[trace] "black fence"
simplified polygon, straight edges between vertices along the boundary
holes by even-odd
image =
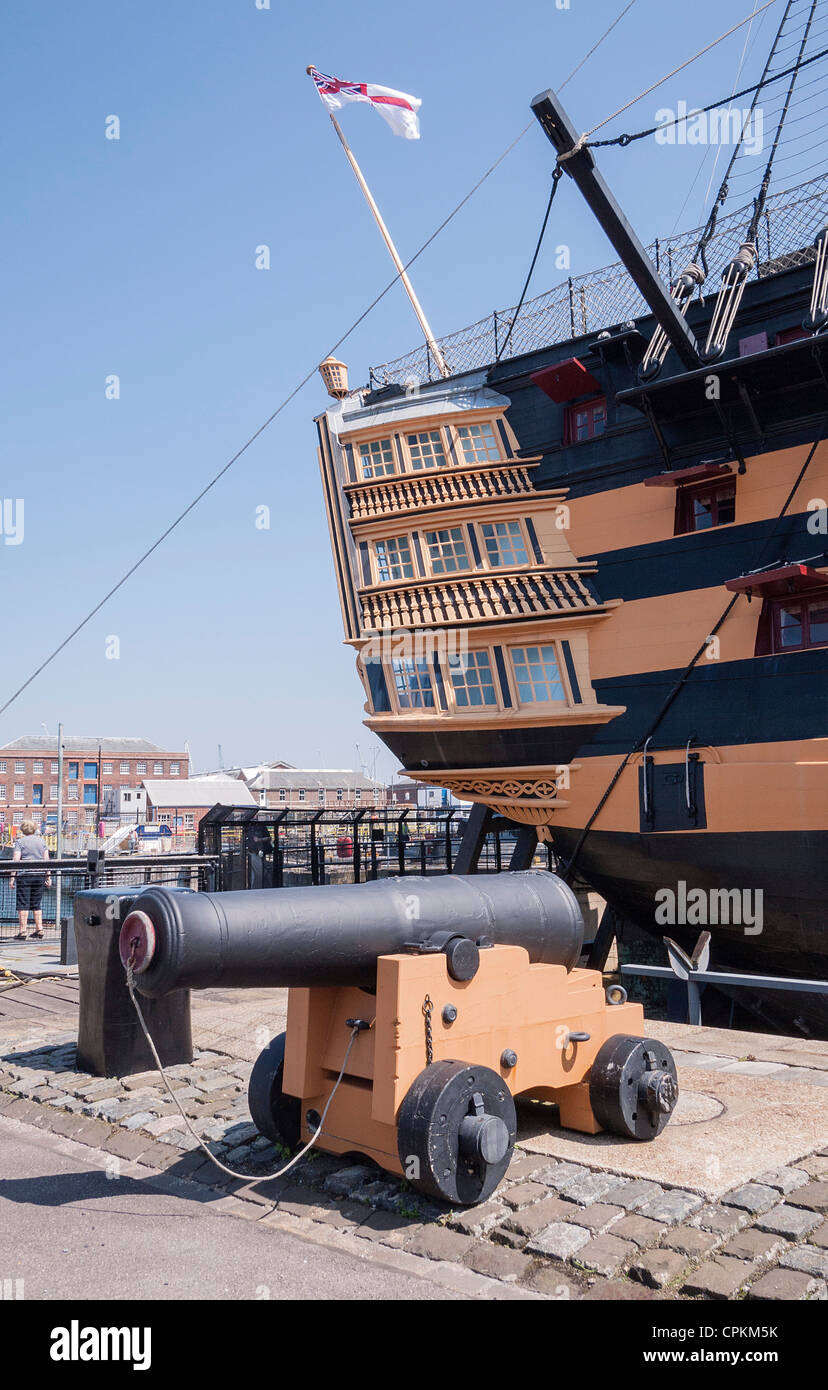
[[[199,831],[199,853],[219,860],[221,888],[234,889],[329,883],[358,883],[386,876],[453,872],[470,813],[466,810],[411,808],[367,809],[353,812],[249,809],[217,807],[202,819]],[[496,873],[508,869],[521,829],[503,818],[493,817],[477,863],[477,873]],[[550,848],[543,844],[537,848],[534,862],[541,867],[555,867]]]
[[[192,888],[197,891],[210,891],[220,887],[217,859],[195,855],[135,856],[97,859],[94,852],[85,859],[49,860],[48,871],[51,876],[51,887],[44,888],[42,904],[44,940],[60,940],[60,923],[58,919],[58,887],[60,892],[60,919],[72,920],[75,893],[85,889],[113,885],[157,884]],[[10,882],[13,875],[20,873],[22,865],[7,859],[0,860],[0,939],[12,939],[18,932],[16,889]],[[27,930],[30,935],[34,929],[33,915],[30,911]]]
[[[470,814],[467,810],[400,808],[346,812],[217,807],[201,820],[197,854],[104,857],[91,850],[85,858],[50,859],[51,887],[44,888],[42,904],[44,940],[60,941],[60,921],[72,919],[75,894],[87,888],[149,884],[185,887],[198,891],[221,891],[313,884],[361,882],[396,875],[453,873]],[[476,872],[496,873],[509,869],[522,828],[493,815],[481,840]],[[16,891],[9,880],[22,869],[6,849],[0,863],[0,940],[14,938],[18,931]],[[553,869],[555,865],[549,846],[541,845],[531,851],[536,866]],[[30,912],[27,929],[30,936],[35,926]]]

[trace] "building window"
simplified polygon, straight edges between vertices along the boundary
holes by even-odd
[[[16,760],[15,763],[14,770],[16,774],[25,774],[26,768],[25,761],[21,760]]]
[[[607,420],[606,399],[602,397],[580,404],[568,406],[565,415],[565,444],[574,444],[597,437],[605,431]]]
[[[195,819],[194,813],[184,813],[184,825],[185,829],[194,829]]]
[[[67,825],[76,826],[78,822],[78,814],[75,810],[67,812]]]
[[[403,536],[375,542],[375,547],[378,581],[383,582],[406,579],[413,579],[414,574],[409,537]]]
[[[284,803],[286,800],[286,788],[280,788],[278,793],[279,801]]]
[[[67,789],[67,796],[69,801],[75,801],[79,800],[79,792],[77,783],[71,783]]]
[[[103,773],[111,775],[113,770],[113,766],[112,762],[103,762],[102,767]]]
[[[97,762],[84,762],[84,780],[88,781],[97,780],[98,774],[98,766]]]
[[[58,789],[57,785],[52,784],[54,785],[50,785],[49,796],[49,802],[56,802],[58,798]]]
[[[6,773],[7,769],[7,765],[6,760],[0,760],[0,772]]]
[[[486,422],[458,427],[458,435],[464,460],[468,463],[481,463],[496,461],[500,458],[500,453],[492,425]]]
[[[37,806],[43,805],[43,783],[39,784],[33,784],[32,789],[32,805]]]
[[[59,771],[59,763],[56,761],[52,761],[50,766],[51,774],[53,775],[57,775]]]
[[[426,533],[426,541],[428,545],[432,574],[452,573],[470,568],[464,535],[461,527],[454,527]]]
[[[546,645],[511,649],[512,661],[520,703],[539,703],[560,702],[566,699],[554,646]]]
[[[429,667],[424,657],[418,658],[403,658],[392,660],[392,670],[398,703],[401,709],[416,708],[434,708],[434,698]]]
[[[69,780],[78,780],[79,774],[79,763],[75,762],[70,762],[68,765],[68,771],[67,775]]]
[[[33,770],[32,768],[34,774],[43,774],[43,760],[35,760],[33,764]]]
[[[360,801],[362,796],[361,789],[354,789],[354,797],[356,801]]]
[[[159,777],[163,777],[164,771],[164,767],[163,762],[156,761],[153,766],[153,770],[154,776]]]
[[[368,479],[381,477],[393,474],[397,471],[391,438],[362,443],[359,447],[363,479]]]
[[[440,430],[432,430],[407,435],[406,440],[412,469],[416,471],[445,466],[447,461]]]
[[[325,788],[318,788],[318,801],[320,805],[324,805],[325,799]]]
[[[817,596],[807,596],[783,599],[773,604],[773,632],[774,652],[784,652],[828,645],[828,595]]]
[[[21,784],[14,784],[14,800],[20,802],[25,801],[25,787]]]
[[[120,775],[128,775],[130,771],[130,765],[128,761],[121,761],[119,765]]]
[[[679,489],[677,500],[677,517],[676,534],[694,532],[733,522],[735,518],[735,480],[730,479]]]
[[[337,801],[342,802],[344,798],[344,790],[341,788],[337,788]]]
[[[170,776],[176,776],[180,775],[180,764],[177,762],[171,762],[169,770]]]
[[[126,791],[122,793],[122,802],[125,804],[131,802],[132,796],[131,791]]]
[[[305,789],[299,789],[298,794],[298,799],[300,802],[304,802],[306,797],[306,793]]]
[[[479,651],[466,653],[465,657],[457,659],[460,664],[455,668],[450,661],[449,668],[456,706],[463,707],[497,706],[497,702],[490,660],[488,652]]]
[[[13,821],[14,825],[18,826],[22,824],[23,818],[23,812],[15,812],[13,815]]]
[[[485,543],[488,562],[492,567],[509,567],[525,565],[529,563],[527,551],[520,524],[517,520],[483,524],[481,529]]]
[[[0,801],[6,801],[6,784],[0,782]]]
[[[97,805],[97,785],[93,783],[83,785],[83,803],[86,805]]]
[[[147,771],[147,765],[145,761],[139,761],[136,765],[136,774],[138,775],[145,776]]]

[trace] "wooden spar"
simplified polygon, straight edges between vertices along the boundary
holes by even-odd
[[[548,90],[533,99],[531,107],[544,132],[562,159],[561,166],[573,179],[680,358],[687,371],[702,366],[696,341],[693,334],[606,183],[597,168],[589,147],[581,147],[576,131],[555,92]]]
[[[447,378],[450,374],[440,348],[437,343],[390,234],[358,163],[333,113],[329,111],[329,116],[375,220],[419,322],[429,349],[433,356],[442,377]]]

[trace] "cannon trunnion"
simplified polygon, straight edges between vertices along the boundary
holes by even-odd
[[[386,880],[364,885],[205,895],[150,890],[137,900],[121,931],[121,958],[132,961],[137,989],[151,997],[182,987],[290,985],[287,1031],[273,1040],[255,1063],[249,1086],[250,1114],[261,1132],[290,1150],[310,1139],[326,1115],[316,1146],[333,1154],[361,1153],[428,1194],[461,1206],[485,1201],[508,1168],[517,1132],[515,1098],[556,1103],[561,1126],[593,1134],[604,1128],[632,1139],[654,1139],[667,1123],[678,1095],[674,1061],[662,1043],[644,1037],[643,1007],[627,1002],[623,990],[605,992],[600,972],[578,967],[583,928],[575,895],[555,876],[540,870],[495,876]]]

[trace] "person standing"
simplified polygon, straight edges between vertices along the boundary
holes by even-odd
[[[51,873],[22,868],[19,872],[12,875],[10,881],[12,886],[16,885],[16,901],[19,923],[18,940],[27,940],[29,911],[33,911],[34,923],[33,937],[42,939],[44,934],[42,920],[42,898],[44,886],[51,887]],[[48,861],[49,855],[48,847],[33,821],[24,821],[21,825],[19,835],[14,845],[13,860],[27,865],[36,862]]]

